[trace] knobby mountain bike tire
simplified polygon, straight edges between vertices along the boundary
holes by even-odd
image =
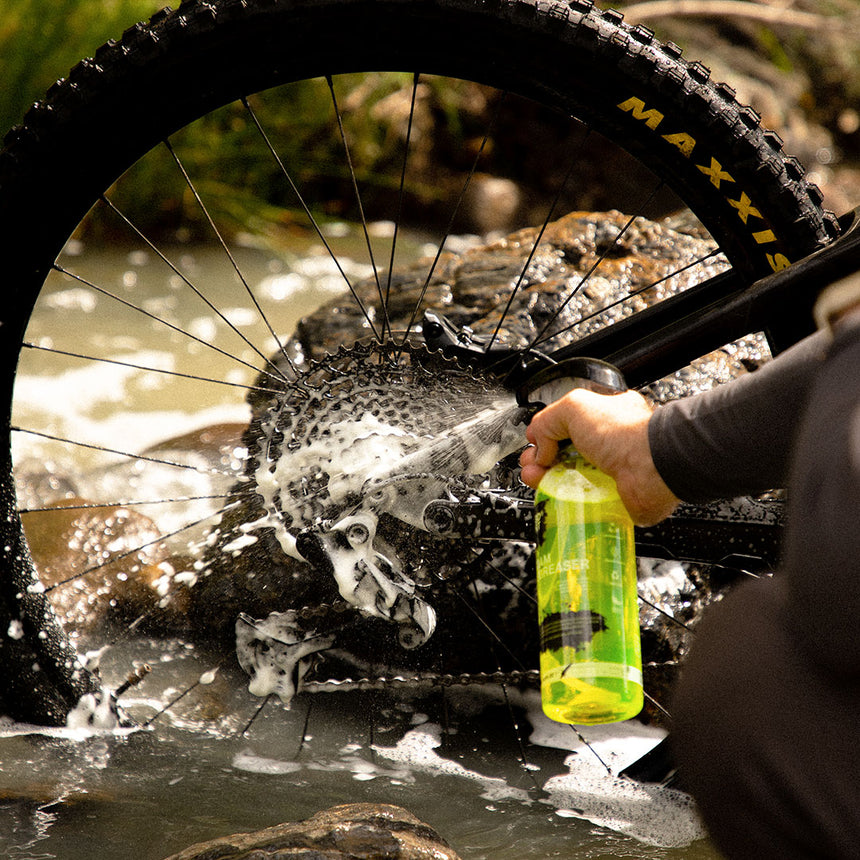
[[[669,188],[695,214],[729,264],[747,280],[787,266],[834,238],[836,221],[821,209],[821,193],[805,179],[801,164],[784,153],[778,135],[761,129],[756,112],[737,103],[729,85],[710,82],[707,68],[684,59],[676,45],[660,43],[645,26],[628,27],[617,12],[598,10],[587,0],[558,3],[527,0],[224,0],[190,1],[133,27],[70,70],[7,136],[0,160],[0,234],[5,284],[0,351],[0,395],[4,403],[2,486],[2,629],[15,632],[3,644],[5,674],[0,709],[18,719],[60,724],[83,693],[97,691],[102,683],[78,663],[39,580],[22,526],[9,438],[19,431],[12,415],[19,355],[45,280],[59,275],[53,266],[73,235],[111,235],[79,226],[93,207],[111,208],[114,183],[149,152],[211,112],[248,99],[305,79],[336,80],[353,73],[404,72],[415,101],[416,82],[442,76],[474,83],[562,118],[572,117],[583,132],[620,147],[655,177],[655,189]],[[214,123],[226,141],[237,123],[255,125],[257,113],[228,113]],[[515,175],[521,150],[505,147],[501,132],[484,149],[507,152]],[[627,187],[614,208],[631,215],[641,214]],[[85,354],[97,337],[81,329],[69,335]],[[547,172],[564,173],[548,143]],[[264,184],[284,183],[274,160]],[[451,109],[436,90],[435,117]],[[326,181],[309,186],[329,203]],[[273,151],[284,130],[273,120]],[[389,338],[384,322],[373,330],[378,340]],[[277,116],[264,100],[258,115]],[[58,270],[74,278],[73,266],[63,262]],[[472,158],[458,155],[470,177]],[[76,287],[88,288],[91,279],[77,276]],[[573,181],[587,187],[590,172]],[[302,103],[293,99],[289,109],[296,114]]]

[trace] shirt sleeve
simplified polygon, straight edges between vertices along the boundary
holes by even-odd
[[[786,486],[794,439],[814,377],[824,361],[830,336],[818,331],[755,371],[702,394],[669,403],[655,410],[649,423],[649,441],[655,466],[668,487],[682,500],[697,504]]]

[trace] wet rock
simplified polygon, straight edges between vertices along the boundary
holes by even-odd
[[[166,860],[226,860],[250,857],[265,859],[304,858],[308,860],[410,860],[458,860],[459,855],[430,827],[403,808],[386,804],[359,803],[337,806],[321,812],[302,822],[281,824],[252,833],[242,833],[198,844],[172,856]]]
[[[163,573],[156,547],[162,533],[153,521],[127,508],[116,506],[86,508],[92,503],[80,498],[69,498],[53,508],[25,514],[24,521],[29,545],[42,582],[57,613],[66,628],[83,635],[95,633],[109,623],[126,623],[156,608],[159,600],[157,583]]]
[[[429,259],[398,269],[393,278],[389,322],[395,332],[417,324],[412,310],[424,290],[424,306],[441,311],[455,326],[469,326],[478,335],[494,334],[501,310],[513,296],[497,342],[519,348],[541,334],[544,350],[558,348],[718,273],[727,265],[718,257],[709,257],[715,245],[695,218],[682,212],[657,222],[642,218],[630,219],[620,212],[572,212],[548,225],[534,254],[539,228],[522,229],[487,244],[470,245],[458,253],[442,253],[428,283]],[[675,374],[648,387],[646,394],[658,403],[704,390],[750,371],[770,357],[765,338],[754,334],[717,350]],[[349,296],[333,300],[300,322],[288,348],[300,370],[307,358],[318,358],[371,332],[369,322]],[[378,298],[376,283],[369,279],[354,286],[365,307],[372,307]],[[255,411],[265,405],[263,395],[248,399]],[[282,373],[291,373],[282,360],[274,359]],[[521,278],[523,266],[532,254],[528,269]],[[599,271],[592,272],[599,259]]]
[[[24,510],[23,519],[31,553],[50,601],[65,628],[81,643],[104,634],[106,628],[141,619],[140,629],[163,633],[185,628],[188,605],[188,583],[193,577],[194,558],[188,554],[189,532],[184,530],[173,546],[163,536],[212,511],[219,499],[157,505],[157,522],[132,506],[98,504],[94,499],[166,499],[226,492],[242,465],[241,435],[246,425],[219,424],[171,438],[144,452],[148,457],[192,464],[205,472],[182,474],[178,479],[175,467],[153,463],[142,473],[136,460],[108,466],[72,479],[53,463],[27,462],[17,473],[18,495]],[[219,489],[206,469],[224,470],[225,474]]]
[[[725,264],[713,258],[684,272],[684,266],[708,257],[715,246],[696,226],[687,226],[683,218],[655,222],[642,218],[630,219],[618,211],[601,213],[574,212],[548,225],[523,277],[520,275],[538,236],[538,227],[520,230],[491,243],[470,248],[459,254],[443,253],[426,287],[425,306],[441,310],[456,326],[469,325],[477,334],[493,334],[501,310],[513,294],[513,300],[499,337],[510,346],[524,346],[562,309],[546,334],[554,336],[550,344],[554,349],[718,272]],[[294,339],[305,356],[318,357],[342,344],[354,342],[357,333],[369,332],[369,322],[350,298],[333,300],[299,324]],[[411,313],[425,285],[430,260],[423,260],[397,271],[391,289],[397,293],[390,310],[390,324],[396,331],[416,322]],[[356,291],[369,308],[378,296],[375,281],[356,284]],[[576,288],[601,257],[599,277],[592,276],[579,292]],[[639,293],[624,304],[612,306],[619,297]]]

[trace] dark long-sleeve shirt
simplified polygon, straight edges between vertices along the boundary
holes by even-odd
[[[684,501],[698,503],[760,492],[786,486],[794,439],[812,383],[826,356],[829,338],[820,332],[804,340],[754,372],[699,395],[669,403],[655,411],[649,425],[649,440],[653,459],[661,476],[673,492]]]
[[[860,346],[860,322],[856,319],[840,328],[833,340],[823,332],[812,335],[755,372],[708,392],[669,404],[655,411],[648,426],[654,464],[676,496],[688,502],[701,502],[789,486],[788,527],[783,565],[791,604],[798,610],[789,617],[792,631],[815,661],[838,677],[860,679],[860,638],[857,626],[860,615]]]

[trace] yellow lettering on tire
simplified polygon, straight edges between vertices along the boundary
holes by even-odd
[[[734,183],[733,177],[727,172],[722,169],[722,165],[712,156],[710,166],[700,165],[696,165],[698,170],[708,176],[712,184],[719,190],[722,181]]]
[[[680,133],[663,135],[664,140],[677,147],[684,156],[690,157],[696,144],[695,139],[688,134],[682,132]]]
[[[760,211],[754,206],[746,193],[743,191],[739,200],[734,200],[728,199],[729,204],[738,210],[738,214],[744,224],[746,224],[749,217],[752,216],[761,219],[762,217]],[[762,241],[757,239],[760,243]]]
[[[644,101],[635,97],[632,97],[616,106],[625,112],[632,112],[632,116],[638,120],[644,121],[647,126],[652,130],[656,129],[665,116],[662,113],[652,108],[646,110]]]
[[[790,260],[783,254],[766,254],[766,257],[773,271],[776,272],[789,267],[791,264]]]

